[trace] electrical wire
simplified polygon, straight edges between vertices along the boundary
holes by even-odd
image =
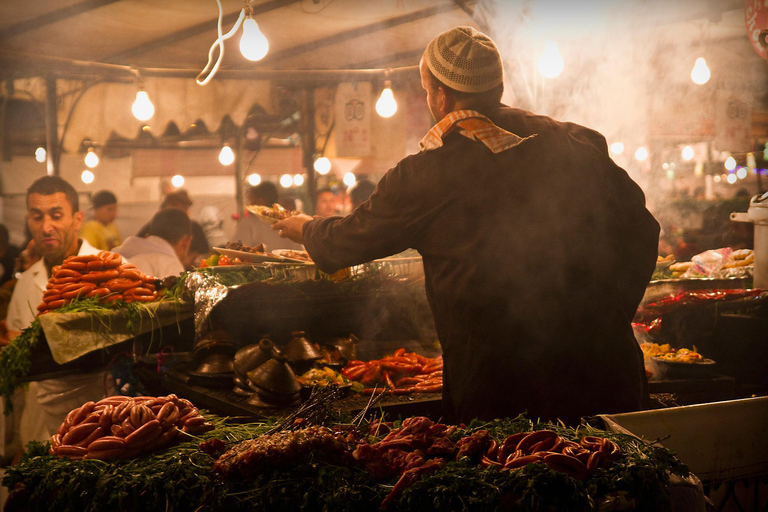
[[[217,25],[217,32],[218,36],[209,50],[208,61],[206,65],[203,69],[197,76],[195,80],[198,85],[203,86],[207,84],[215,75],[219,68],[224,55],[224,41],[230,38],[237,32],[245,17],[245,9],[242,9],[238,18],[230,31],[222,36],[222,27],[223,9],[220,0],[216,0],[218,7],[219,13]],[[215,63],[206,77],[201,80],[201,78],[208,70],[213,59],[213,55],[216,47],[219,47],[219,55]]]

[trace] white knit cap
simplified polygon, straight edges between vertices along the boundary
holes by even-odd
[[[430,70],[440,82],[456,90],[471,93],[476,93],[491,90],[503,82],[503,67],[500,55],[493,41],[486,35],[471,27],[456,27],[444,32],[431,41],[427,47],[425,54],[427,64]]]

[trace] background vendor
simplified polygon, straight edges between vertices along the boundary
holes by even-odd
[[[438,122],[422,140],[420,153],[404,158],[382,178],[372,196],[346,218],[314,219],[303,214],[277,223],[272,227],[305,247],[318,267],[327,272],[415,248],[423,257],[426,289],[444,355],[444,411],[452,421],[514,416],[527,410],[530,418],[561,419],[573,425],[584,415],[641,409],[647,395],[642,356],[630,323],[655,266],[659,225],[645,207],[643,191],[609,158],[604,137],[592,130],[502,105],[503,63],[494,42],[471,27],[458,27],[442,33],[428,45],[420,63],[421,81],[431,113]]]

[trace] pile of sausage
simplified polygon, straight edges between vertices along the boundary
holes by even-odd
[[[508,436],[501,444],[492,439],[485,455],[480,458],[480,466],[509,470],[523,467],[531,463],[543,463],[552,469],[582,480],[600,468],[604,468],[622,455],[620,447],[609,439],[593,436],[584,436],[579,443],[559,437],[556,432],[549,430],[539,430],[529,433],[519,433]]]
[[[91,401],[71,411],[51,439],[51,454],[76,460],[87,459],[112,460],[134,457],[142,453],[150,452],[171,443],[181,432],[196,435],[210,430],[215,427],[203,417],[191,402],[172,394],[165,397],[139,397],[113,396],[105,398],[96,403]]]
[[[442,391],[442,374],[443,366],[442,355],[435,358],[427,358],[414,352],[407,352],[405,348],[396,349],[392,356],[387,356],[379,360],[373,360],[366,362],[355,360],[348,363],[340,372],[350,380],[361,382],[365,387],[362,393],[367,394],[373,393],[375,389],[386,389],[387,393],[398,395],[414,393],[433,393]]]
[[[124,263],[120,254],[103,251],[96,255],[79,255],[66,258],[61,266],[54,266],[41,303],[37,308],[40,315],[59,308],[78,298],[97,297],[106,302],[121,300],[127,302],[149,302],[157,299],[156,278],[144,275],[135,265]]]

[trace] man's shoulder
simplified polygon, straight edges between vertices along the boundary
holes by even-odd
[[[101,249],[96,248],[91,245],[86,239],[80,238],[81,243],[79,251],[78,250],[78,255],[94,255],[100,253]]]

